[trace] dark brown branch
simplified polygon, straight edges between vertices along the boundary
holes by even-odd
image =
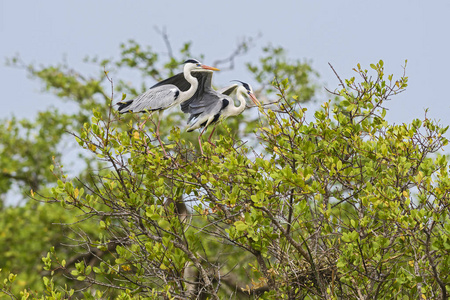
[[[446,285],[441,279],[439,276],[436,266],[435,262],[432,256],[431,257],[430,248],[431,232],[435,224],[435,221],[432,221],[432,222],[429,229],[425,229],[425,233],[427,236],[426,245],[426,249],[425,253],[427,257],[431,267],[432,268],[433,276],[440,287],[442,292],[442,300],[447,299],[447,296]]]

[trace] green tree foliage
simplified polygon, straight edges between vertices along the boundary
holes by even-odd
[[[324,102],[309,122],[304,121],[307,113],[295,91],[302,90],[288,79],[275,80],[274,87],[280,100],[278,111],[259,109],[260,117],[251,123],[253,134],[244,137],[233,134],[237,129],[224,124],[224,134],[217,135],[216,148],[206,143],[203,157],[177,126],[167,126],[166,148],[171,155],[168,159],[155,144],[151,129],[136,130],[134,117],[119,120],[113,106],[113,94],[104,96],[105,105],[93,111],[81,130],[72,132],[86,156],[99,163],[99,168],[89,170],[90,177],[69,178],[57,163],[49,169],[57,179],[55,185],[37,192],[33,197],[47,203],[41,207],[58,204],[72,219],[64,225],[71,247],[58,244],[61,249],[52,248],[42,260],[47,274],[39,291],[22,291],[22,298],[66,298],[227,299],[446,299],[449,291],[449,197],[450,187],[448,158],[440,152],[448,143],[444,135],[448,128],[426,118],[399,125],[386,122],[386,101],[407,88],[407,77],[385,76],[383,62],[379,61],[367,70],[358,65],[355,69],[355,77],[342,81],[333,94],[335,99]],[[17,279],[9,266],[3,271],[3,292],[14,297]],[[245,141],[253,136],[259,142],[255,146]],[[143,55],[144,60],[153,56]]]
[[[76,229],[72,230],[60,225],[71,224],[79,220],[80,212],[74,209],[69,210],[57,204],[50,205],[28,200],[33,197],[40,201],[51,195],[61,177],[65,182],[68,177],[64,173],[69,169],[71,175],[86,184],[94,184],[92,173],[109,165],[87,152],[73,150],[73,144],[77,145],[72,134],[80,135],[85,123],[90,124],[93,108],[102,115],[107,115],[110,110],[111,98],[111,84],[104,72],[114,79],[115,102],[122,99],[121,93],[126,93],[128,99],[142,92],[156,81],[180,71],[180,63],[190,56],[201,58],[202,55],[192,55],[190,49],[191,43],[184,44],[176,56],[172,50],[166,35],[162,35],[168,47],[169,57],[161,56],[150,47],[145,47],[133,41],[129,41],[120,45],[121,53],[119,59],[100,59],[96,57],[86,57],[86,63],[97,66],[93,74],[83,74],[64,63],[48,66],[27,64],[18,56],[6,61],[9,66],[24,69],[30,77],[41,81],[45,92],[50,92],[65,102],[71,103],[70,110],[52,108],[39,112],[34,120],[12,118],[0,120],[0,222],[2,226],[0,237],[0,268],[5,273],[19,273],[12,288],[5,288],[3,292],[12,293],[17,296],[21,290],[42,291],[42,276],[48,276],[52,271],[42,270],[42,259],[53,245],[52,253],[65,258],[68,268],[86,257],[73,247],[61,246],[76,244],[81,230],[93,239],[99,239],[97,227],[88,222],[77,223]],[[228,57],[220,60],[216,60],[213,64],[224,69],[232,69],[236,58],[245,54],[251,45],[252,39],[244,39]],[[165,113],[165,119],[162,125],[162,135],[167,137],[172,126],[185,127],[186,117],[175,110]],[[114,126],[125,131],[130,130],[129,122],[137,122],[140,116],[125,115],[119,120],[116,114]],[[148,82],[136,85],[131,83],[129,79],[120,79],[131,71],[141,75]],[[153,147],[158,147],[154,140],[152,122],[147,122],[148,136],[154,141],[147,144]],[[233,135],[237,138],[244,135],[237,129],[238,123],[234,120],[230,120]],[[8,197],[20,203],[20,207],[3,205]],[[76,162],[75,173],[73,165],[65,168],[60,164],[63,159]],[[183,137],[188,141],[196,141],[196,134],[187,134],[182,132]],[[253,115],[246,128],[254,128],[258,123]],[[67,281],[61,275],[55,282],[64,285]],[[51,270],[62,275],[61,269]],[[218,137],[224,130],[219,128]],[[249,79],[254,76],[250,71]],[[250,81],[247,77],[241,79]]]

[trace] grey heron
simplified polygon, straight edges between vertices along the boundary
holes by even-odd
[[[168,155],[165,150],[159,134],[160,120],[162,112],[169,108],[184,102],[192,97],[198,89],[198,81],[196,77],[192,76],[191,72],[195,70],[212,73],[211,71],[217,71],[220,69],[204,65],[197,60],[193,59],[189,59],[184,62],[183,72],[162,81],[154,85],[148,90],[134,99],[120,102],[117,103],[119,113],[136,112],[152,112],[157,111],[159,112],[156,132],[156,136],[166,156]],[[147,118],[139,127],[141,130]]]
[[[257,98],[256,98],[250,85],[241,81],[237,81],[241,84],[235,84],[229,87],[216,91],[211,86],[212,76],[212,72],[204,73],[194,75],[199,77],[199,86],[196,92],[192,98],[182,103],[181,104],[182,112],[190,114],[188,121],[189,126],[187,129],[188,132],[204,127],[198,138],[201,153],[203,153],[201,138],[209,125],[215,124],[213,129],[208,139],[209,144],[213,133],[219,120],[232,116],[236,116],[242,113],[246,107],[246,100],[243,95],[247,95],[257,106],[261,105]],[[236,91],[236,96],[240,103],[240,105],[236,107],[233,99],[230,95]]]

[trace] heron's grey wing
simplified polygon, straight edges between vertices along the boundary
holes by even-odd
[[[203,87],[204,92],[200,97],[200,92],[188,101],[182,104],[182,108],[183,112],[192,114],[189,119],[191,119],[201,114],[215,114],[219,113],[222,108],[223,101],[221,100],[226,99],[226,103],[234,103],[233,99],[229,95],[235,91],[239,85],[238,84],[234,84],[228,87],[215,91],[211,86],[212,73],[207,77],[203,78]],[[200,80],[199,78],[199,90],[200,88]]]
[[[233,84],[233,85],[220,89],[217,91],[218,93],[230,96],[238,87],[240,85],[236,84]]]
[[[188,132],[210,124],[207,123],[214,123],[219,119],[221,111],[223,108],[224,104],[228,105],[229,101],[225,98],[223,102],[221,99],[217,98],[219,100],[215,102],[209,102],[208,106],[201,107],[191,110],[191,114],[188,120],[188,126],[187,130]]]
[[[162,86],[168,85],[172,85],[176,86],[179,90],[183,92],[188,90],[189,89],[191,85],[185,78],[183,73],[179,73],[175,75],[159,82],[154,85],[149,89],[151,89]]]
[[[126,111],[136,112],[140,112],[157,110],[166,109],[172,106],[174,102],[179,96],[180,92],[176,86],[172,85],[164,85],[162,86],[155,87],[148,90],[134,99],[131,104],[126,107]]]
[[[181,103],[181,108],[184,113],[189,113],[190,106],[195,105],[199,102],[209,101],[207,100],[211,99],[205,95],[213,93],[212,94],[216,93],[211,86],[212,82],[212,78],[213,72],[211,71],[195,71],[190,74],[197,78],[198,82],[198,87],[194,95],[189,99]],[[205,104],[200,104],[203,105]]]
[[[190,115],[188,120],[188,124],[190,124],[189,131],[199,128],[205,125],[209,119],[213,118],[212,123],[216,122],[219,118],[222,112],[229,104],[233,102],[232,98],[226,95],[219,94],[214,90],[215,94],[207,94],[206,96],[209,100],[197,103],[196,105],[190,105],[189,110]]]
[[[194,114],[194,115],[199,114],[206,112],[210,112],[212,107],[216,107],[217,103],[221,103],[221,99],[228,96],[219,94],[215,91],[211,89],[211,90],[204,93],[202,97],[198,99],[194,99],[197,101],[193,101],[186,107],[185,108],[185,113]]]

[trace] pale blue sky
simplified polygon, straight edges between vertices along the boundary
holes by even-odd
[[[343,78],[351,77],[353,67],[358,63],[367,67],[383,58],[388,73],[401,74],[404,60],[408,59],[407,74],[410,78],[407,92],[394,98],[388,105],[388,119],[397,123],[407,122],[417,117],[422,118],[426,107],[430,108],[428,117],[442,120],[442,124],[450,124],[450,105],[447,88],[450,65],[448,58],[450,51],[450,1],[333,1],[329,0],[315,1],[183,1],[179,0],[163,1],[12,1],[0,0],[0,46],[1,118],[14,114],[21,117],[30,117],[43,107],[57,102],[52,95],[39,93],[42,85],[25,77],[25,71],[4,67],[4,58],[19,53],[26,62],[53,64],[60,62],[64,57],[71,66],[84,70],[89,69],[81,62],[86,55],[105,57],[118,56],[120,43],[132,38],[159,51],[165,51],[163,41],[153,28],[157,26],[166,28],[175,49],[184,42],[192,40],[194,53],[205,53],[204,63],[229,55],[240,37],[262,34],[255,47],[248,55],[237,60],[237,64],[257,60],[261,47],[269,43],[287,48],[289,57],[312,60],[312,65],[321,75],[320,82],[332,89],[337,86],[337,81],[327,63],[331,63]],[[248,77],[244,67],[238,66],[235,71],[216,75],[215,80],[216,85],[227,84],[229,80],[237,78],[244,80]]]

